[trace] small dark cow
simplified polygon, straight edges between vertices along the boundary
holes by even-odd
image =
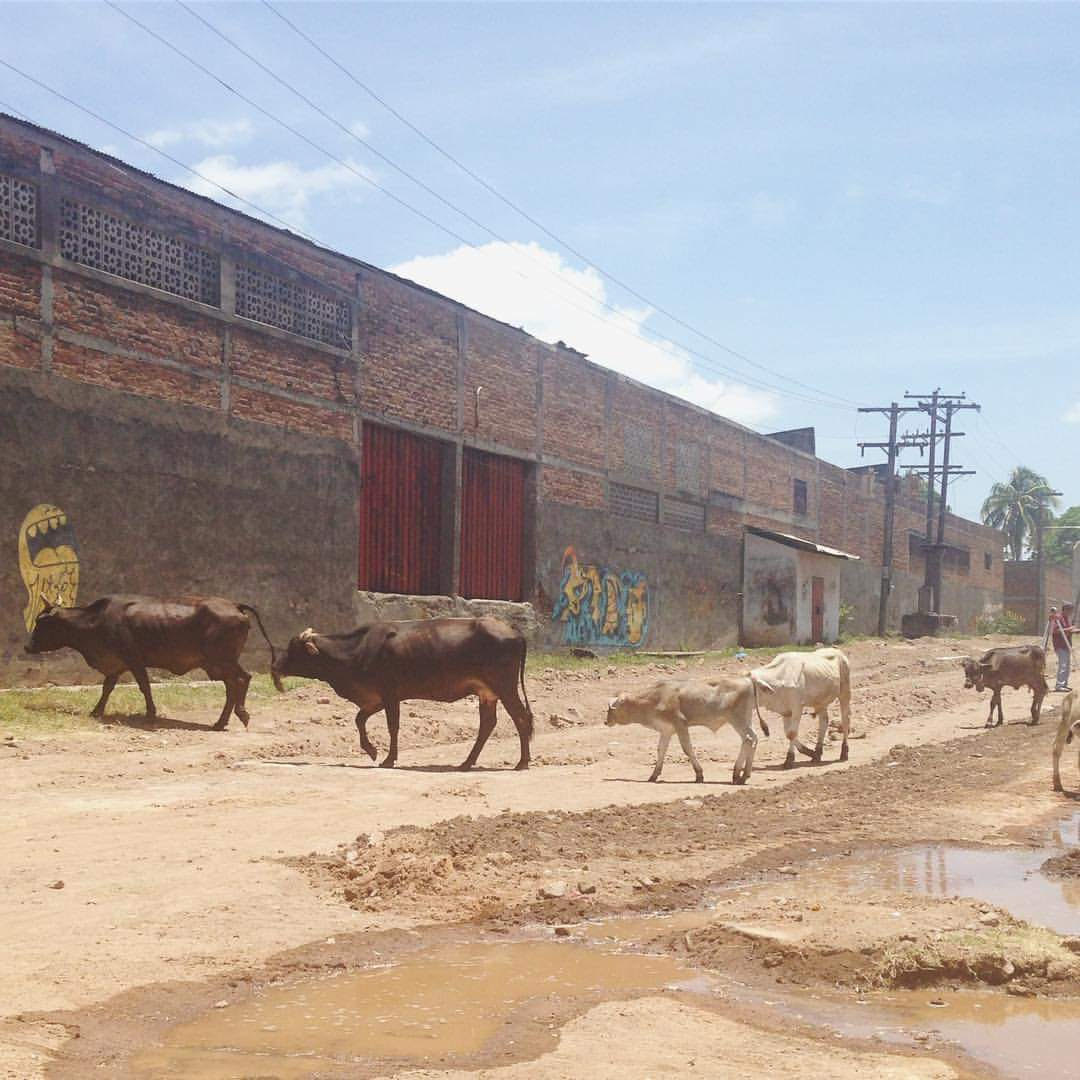
[[[1053,784],[1054,790],[1060,792],[1064,790],[1060,779],[1060,759],[1065,746],[1073,741],[1074,736],[1080,731],[1080,710],[1077,706],[1077,691],[1073,690],[1068,693],[1062,701],[1061,710],[1061,717],[1055,739],[1052,758],[1053,766]]]
[[[479,728],[475,744],[460,768],[465,771],[473,767],[496,724],[497,701],[502,703],[513,720],[520,739],[519,771],[529,768],[533,719],[524,684],[527,643],[522,634],[495,617],[375,622],[346,633],[319,634],[310,628],[293,638],[273,670],[278,677],[289,675],[323,680],[339,695],[360,707],[355,719],[362,748],[374,761],[378,755],[366,732],[367,719],[384,709],[391,744],[381,767],[393,767],[397,761],[400,702],[414,699],[453,702],[472,694],[479,695]]]
[[[1001,726],[1003,722],[1001,691],[1003,687],[1017,688],[1028,687],[1032,690],[1031,723],[1038,724],[1042,702],[1049,689],[1044,675],[1045,653],[1040,646],[1026,645],[994,648],[985,653],[977,660],[968,656],[960,660],[965,674],[965,688],[974,688],[980,693],[986,688],[993,690],[986,727]],[[992,723],[995,706],[998,714],[997,724]]]
[[[89,665],[105,675],[101,696],[90,715],[100,718],[120,675],[130,670],[145,698],[146,717],[156,717],[147,668],[165,669],[179,675],[201,667],[210,679],[224,681],[227,701],[214,729],[224,730],[233,711],[246,728],[250,719],[244,703],[251,676],[237,662],[250,629],[248,613],[254,616],[265,639],[266,634],[255,608],[220,598],[158,599],[140,596],[108,595],[85,607],[47,607],[37,618],[26,652],[36,654],[69,647],[79,652]],[[275,650],[267,637],[273,659]]]

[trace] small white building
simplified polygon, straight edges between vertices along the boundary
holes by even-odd
[[[840,570],[843,560],[858,560],[859,556],[825,546],[804,538],[747,525],[744,532],[741,643],[748,646],[777,646],[793,644],[831,643],[839,636]]]

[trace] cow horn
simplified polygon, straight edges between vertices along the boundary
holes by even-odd
[[[305,648],[311,655],[317,655],[319,650],[314,641],[315,632],[313,628],[309,627],[304,630],[299,636],[300,641],[303,642]]]

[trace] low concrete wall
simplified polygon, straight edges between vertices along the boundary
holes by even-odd
[[[482,599],[466,599],[459,596],[420,596],[357,591],[354,596],[354,608],[357,625],[382,620],[408,620],[444,617],[470,617],[495,616],[517,629],[534,645],[544,638],[543,629],[532,604]]]
[[[640,522],[607,511],[545,502],[539,508],[536,608],[544,620],[545,642],[553,647],[579,645],[600,651],[644,649],[686,650],[722,647],[737,643],[741,571],[741,539]]]
[[[841,603],[853,608],[851,623],[844,628],[852,634],[876,634],[881,581],[880,567],[866,562],[844,562],[841,571]],[[943,584],[943,613],[957,616],[958,629],[964,632],[974,631],[978,616],[1001,612],[1003,595],[995,589],[979,588],[963,584],[960,580],[949,578]],[[893,587],[887,606],[887,628],[890,633],[899,633],[902,615],[918,610],[918,591],[923,583],[923,576],[893,570]]]
[[[0,369],[0,436],[0,594],[7,598],[0,613],[0,681],[7,685],[100,680],[71,650],[31,657],[22,652],[29,635],[23,618],[29,596],[20,562],[36,562],[29,575],[58,573],[47,566],[54,557],[38,536],[34,554],[27,547],[20,558],[18,539],[28,512],[40,505],[54,506],[65,515],[77,548],[78,604],[112,593],[139,593],[158,596],[219,595],[255,605],[278,646],[306,625],[350,621],[357,543],[355,516],[341,509],[356,506],[357,470],[348,445],[228,418],[221,414],[89,387]],[[265,671],[269,657],[261,635],[253,627],[244,665]]]

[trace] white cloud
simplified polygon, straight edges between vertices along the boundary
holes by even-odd
[[[354,162],[343,164],[333,163],[308,169],[290,161],[278,161],[259,164],[243,164],[232,155],[219,155],[199,161],[193,167],[213,184],[194,176],[183,182],[191,190],[221,201],[223,195],[217,184],[296,226],[304,225],[312,197],[346,191],[364,185],[361,176],[371,176],[370,170]]]
[[[1080,399],[1065,413],[1064,418],[1065,422],[1070,423],[1080,423]]]
[[[146,141],[158,149],[163,149],[169,146],[185,143],[193,143],[213,149],[218,149],[244,142],[251,136],[254,130],[252,123],[246,117],[235,120],[217,120],[207,119],[192,121],[174,128],[159,129],[145,136]]]
[[[348,126],[352,134],[361,139],[367,139],[371,133],[369,126],[361,120],[356,120]]]
[[[693,358],[676,346],[648,339],[645,328],[652,311],[615,305],[615,313],[603,305],[610,302],[601,276],[591,269],[579,270],[564,263],[560,255],[535,244],[507,244],[494,242],[477,248],[462,247],[443,255],[418,257],[391,268],[393,272],[422,284],[500,320],[519,326],[545,341],[562,340],[600,364],[740,422],[753,425],[769,419],[778,411],[775,396],[694,366]]]

